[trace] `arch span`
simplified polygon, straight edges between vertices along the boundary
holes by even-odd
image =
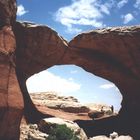
[[[139,128],[138,124],[140,116],[139,104],[140,96],[140,62],[139,64],[140,56],[140,26],[126,27],[110,28],[92,31],[91,32],[83,33],[77,36],[71,41],[68,43],[63,39],[54,31],[46,26],[41,26],[28,23],[21,23],[17,22],[14,28],[17,44],[16,56],[17,58],[17,74],[23,94],[27,96],[24,97],[25,105],[25,111],[30,121],[34,119],[27,113],[31,112],[37,116],[38,112],[33,110],[34,106],[31,107],[31,100],[29,100],[28,94],[25,90],[25,82],[27,78],[36,73],[55,65],[70,64],[74,64],[81,67],[87,71],[104,78],[115,83],[121,92],[123,96],[122,108],[119,115],[115,118],[111,118],[106,120],[102,120],[101,122],[94,125],[97,130],[96,126],[103,126],[101,132],[106,132],[105,127],[107,127],[109,131],[115,130],[121,133],[129,133],[134,136],[139,135]],[[33,120],[37,121],[40,117]],[[79,122],[80,125],[84,122]],[[110,126],[108,127],[108,123]]]

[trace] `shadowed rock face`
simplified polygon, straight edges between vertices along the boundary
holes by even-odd
[[[16,47],[16,42],[14,34],[12,30],[12,25],[16,16],[16,7],[15,4],[17,3],[13,0],[0,0],[0,139],[3,140],[18,140],[19,138],[19,127],[20,123],[23,113],[23,99],[21,91],[18,83],[16,74],[15,69],[14,55]]]
[[[4,26],[5,25],[10,25],[14,23],[15,21],[17,8],[16,5],[16,0],[0,0],[0,27]]]
[[[86,33],[81,34],[76,37],[71,41],[70,40],[69,46],[72,48],[77,48],[80,53],[80,57],[75,59],[75,61],[69,54],[71,53],[66,53],[66,54],[63,60],[69,59],[69,62],[75,63],[79,65],[85,69],[85,70],[104,78],[109,80],[116,84],[116,85],[120,90],[124,98],[123,102],[122,103],[125,107],[126,112],[131,111],[131,115],[133,118],[134,114],[134,111],[139,110],[136,106],[138,107],[136,102],[139,102],[140,96],[139,91],[140,93],[140,87],[139,89],[140,83],[140,41],[139,43],[140,35],[140,26],[134,26],[132,27],[124,27],[112,28],[97,30]],[[137,114],[138,119],[140,114]]]
[[[16,56],[16,69],[19,83],[23,94],[25,107],[25,115],[26,119],[30,122],[34,122],[38,121],[43,117],[50,117],[50,115],[43,114],[39,112],[38,111],[35,107],[31,100],[26,87],[26,80],[32,75],[48,68],[60,62],[64,55],[68,46],[67,45],[66,41],[65,41],[60,37],[58,35],[55,31],[46,26],[42,26],[33,24],[25,23],[21,23],[17,22],[14,27],[14,30],[16,38],[17,43]]]
[[[30,76],[54,65],[70,64],[74,64],[81,67],[87,71],[114,82],[121,92],[123,96],[122,108],[118,116],[107,119],[91,122],[77,121],[86,131],[88,135],[107,134],[111,133],[113,130],[123,134],[127,134],[131,135],[136,139],[140,139],[140,108],[139,110],[140,102],[140,37],[140,26],[122,27],[102,29],[80,34],[68,43],[63,39],[53,30],[46,26],[37,25],[29,23],[23,23],[15,22],[16,7],[14,0],[1,0],[0,5],[0,75],[1,79],[0,84],[0,95],[1,99],[0,106],[0,139],[15,140],[19,138],[19,128],[20,120],[23,114],[23,100],[24,98],[24,114],[29,122],[36,122],[45,117],[49,117],[49,115],[39,112],[35,107],[31,100],[26,87],[26,81]],[[21,91],[23,95],[23,99],[22,98]],[[16,61],[14,60],[16,55]]]
[[[140,124],[140,108],[139,110],[140,92],[140,52],[140,26],[132,26],[130,27],[124,27],[110,28],[92,31],[85,33],[83,33],[75,37],[69,44],[70,49],[69,50],[64,57],[63,60],[65,63],[67,59],[69,63],[70,62],[83,67],[87,71],[104,78],[109,80],[116,84],[119,89],[123,95],[122,108],[118,117],[116,118],[112,118],[104,120],[91,123],[86,122],[79,122],[83,128],[87,129],[92,131],[88,134],[92,136],[92,133],[98,134],[110,132],[113,127],[113,131],[114,130],[123,134],[124,133],[133,135],[134,138],[140,138],[140,133],[139,135],[140,128],[138,124]],[[74,57],[73,52],[74,54],[73,48],[77,48],[76,52],[80,57]],[[91,128],[89,129],[85,126],[91,126]],[[97,130],[100,128],[100,131]]]
[[[17,71],[19,82],[23,81],[21,87],[24,96],[29,96],[27,90],[25,91],[26,87],[25,82],[31,75],[41,71],[50,67],[54,65],[69,64],[74,64],[79,66],[83,68],[87,71],[109,80],[116,84],[116,85],[120,90],[124,98],[122,104],[122,108],[118,117],[113,118],[95,122],[91,123],[78,121],[79,124],[86,129],[89,135],[94,135],[102,133],[112,132],[112,129],[121,133],[131,133],[131,135],[135,136],[139,134],[138,132],[140,129],[137,125],[139,123],[140,111],[139,113],[140,87],[140,61],[139,63],[140,55],[140,26],[113,28],[97,30],[86,33],[81,34],[76,37],[68,44],[61,38],[57,34],[57,33],[50,29],[48,27],[25,23],[16,23],[15,30],[15,34],[17,41],[17,48],[16,52],[17,62]],[[34,118],[27,113],[33,110],[30,106],[31,100],[29,104],[27,97],[24,97],[25,105],[28,104],[25,108],[27,117],[30,121],[35,121],[43,116]],[[92,131],[90,134],[88,127],[92,124],[90,130]],[[100,132],[97,130],[100,126]],[[36,112],[34,116],[38,116]],[[130,131],[135,130],[134,133]],[[105,130],[105,127],[109,128]],[[117,124],[122,124],[120,126]],[[109,127],[106,126],[110,125]]]

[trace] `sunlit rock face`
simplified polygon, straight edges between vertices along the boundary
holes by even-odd
[[[99,121],[91,122],[78,122],[83,128],[85,127],[87,133],[91,135],[111,133],[112,129],[119,133],[132,135],[136,139],[140,139],[140,119],[140,108],[139,110],[140,102],[140,37],[140,26],[123,27],[109,28],[83,33],[77,36],[69,43],[68,43],[53,30],[46,26],[37,25],[29,23],[23,23],[15,22],[16,12],[16,2],[13,0],[1,0],[0,3],[0,75],[1,79],[0,84],[0,95],[1,99],[0,106],[0,139],[15,140],[19,138],[19,126],[23,111],[23,102],[20,90],[21,90],[24,98],[24,111],[26,118],[29,122],[37,122],[42,118],[50,115],[40,113],[35,107],[31,100],[26,87],[26,80],[32,75],[43,70],[55,65],[68,64],[74,64],[83,68],[87,71],[111,81],[116,84],[123,96],[122,108],[119,115],[116,117]],[[16,56],[15,58],[14,52]]]
[[[0,3],[0,139],[3,140],[18,140],[19,138],[19,127],[21,118],[23,114],[23,102],[22,93],[21,93],[16,74],[15,69],[15,57],[14,55],[16,47],[16,42],[14,34],[12,30],[12,28],[11,24],[13,24],[16,16],[16,2],[13,0],[1,0]]]

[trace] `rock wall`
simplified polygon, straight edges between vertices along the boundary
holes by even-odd
[[[73,40],[68,43],[53,30],[46,26],[37,25],[30,23],[25,23],[15,22],[16,12],[16,4],[15,0],[1,0],[0,3],[0,69],[0,76],[2,79],[0,82],[0,95],[1,99],[0,106],[0,139],[7,138],[7,140],[16,140],[18,137],[20,119],[23,113],[23,100],[24,99],[24,114],[29,122],[36,122],[45,116],[49,117],[49,115],[39,112],[35,107],[31,100],[26,87],[26,80],[32,75],[43,70],[55,65],[70,64],[74,64],[83,68],[87,71],[114,82],[121,92],[123,96],[122,108],[118,116],[100,121],[89,123],[86,128],[88,133],[90,128],[95,136],[99,131],[103,134],[112,131],[112,129],[120,133],[127,133],[131,135],[135,138],[140,138],[139,130],[140,132],[140,108],[139,110],[140,102],[140,40],[140,26],[120,27],[109,28],[92,31],[78,35]],[[79,121],[79,124],[83,127],[88,123]],[[23,99],[22,99],[21,90],[23,95]]]
[[[16,17],[16,13],[17,9],[16,4],[16,0],[0,0],[0,27],[7,25],[13,25],[15,21]]]
[[[23,74],[19,74],[25,76],[17,76],[21,79],[18,81],[24,81],[23,84],[25,84],[26,79],[30,77],[31,75],[41,71],[50,67],[54,65],[69,64],[74,64],[83,68],[87,71],[104,78],[109,80],[116,84],[123,96],[122,108],[118,117],[114,119],[107,119],[102,123],[106,126],[111,125],[108,130],[110,134],[113,128],[118,132],[127,133],[131,133],[131,135],[138,135],[138,131],[140,130],[140,127],[137,127],[137,122],[139,122],[140,114],[139,108],[140,92],[140,60],[140,41],[139,43],[140,35],[140,26],[124,27],[102,29],[80,34],[67,44],[65,40],[58,36],[56,32],[50,29],[46,26],[42,26],[26,23],[21,23],[17,22],[15,28],[14,28],[17,39],[17,71]],[[80,122],[82,127],[87,126],[85,122]],[[104,126],[101,130],[102,132],[106,133]],[[23,99],[26,103],[27,98]],[[122,124],[123,121],[123,125],[118,126],[118,124]],[[98,126],[98,123],[92,126]],[[88,127],[84,128],[88,131]],[[32,109],[29,110],[26,112],[30,112]],[[135,131],[131,132],[132,128]],[[113,121],[113,124],[109,123]]]
[[[67,63],[65,62],[73,63],[83,68],[87,71],[104,78],[109,80],[116,84],[123,96],[122,107],[118,117],[103,120],[99,122],[99,121],[91,123],[85,122],[80,122],[82,127],[85,127],[85,129],[89,130],[87,126],[90,126],[91,131],[90,136],[93,132],[96,134],[98,128],[100,128],[100,133],[106,133],[111,132],[112,127],[116,131],[122,133],[129,134],[129,133],[135,137],[140,138],[140,133],[139,135],[140,127],[138,126],[140,115],[139,103],[140,99],[140,68],[140,41],[139,43],[140,35],[140,26],[132,26],[128,27],[118,27],[102,29],[92,31],[80,34],[73,39],[69,44],[69,48],[67,52],[63,58],[62,63]],[[106,126],[106,131],[105,129]]]
[[[12,30],[12,25],[14,21],[16,14],[16,10],[15,1],[11,0],[1,0],[0,3],[0,139],[3,140],[18,140],[19,138],[19,127],[20,123],[23,113],[23,100],[21,91],[18,83],[16,74],[15,69],[15,55],[14,55],[16,47],[16,42],[14,34]]]

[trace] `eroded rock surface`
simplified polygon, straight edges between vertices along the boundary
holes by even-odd
[[[80,140],[88,140],[88,139],[84,131],[75,123],[71,121],[58,118],[52,117],[54,118],[47,118],[42,120],[37,124],[33,124],[25,125],[27,124],[22,124],[20,130],[21,128],[21,135],[20,140],[47,140],[47,138],[52,130],[55,129],[56,125],[58,126],[59,125],[65,125],[74,132],[74,133],[79,139]]]
[[[140,98],[140,87],[139,89],[140,83],[140,43],[139,41],[140,37],[140,26],[131,26],[129,27],[118,27],[101,29],[88,32],[80,34],[70,41],[69,46],[65,55],[63,59],[62,63],[68,63],[75,64],[82,67],[87,71],[111,81],[118,87],[123,96],[122,107],[118,119],[114,119],[114,124],[112,119],[102,122],[105,126],[109,121],[110,126],[120,132],[125,132],[129,131],[133,135],[140,137],[139,133],[140,127],[138,127],[137,122],[140,122],[139,118],[140,118],[139,104]],[[97,122],[96,126],[100,126],[100,122]],[[120,126],[117,124],[122,124]],[[110,128],[108,127],[108,132]]]
[[[50,128],[57,124],[60,125],[64,125],[64,124],[69,128],[73,130],[75,134],[79,137],[80,140],[87,140],[87,137],[84,131],[82,130],[84,129],[82,129],[75,123],[71,121],[58,118],[49,118],[41,120],[39,124],[38,123],[39,129],[43,131],[43,130],[46,131],[45,128],[49,129],[47,130],[52,129]]]
[[[56,94],[52,92],[53,93],[49,93],[45,92],[47,93],[34,93],[30,94],[32,99],[36,105],[45,106],[46,106],[53,109],[61,110],[66,112],[75,113],[88,113],[90,110],[90,108],[86,107],[88,106],[83,105],[80,103],[79,103],[77,99],[71,96],[68,97],[64,96],[59,96]]]
[[[15,34],[17,43],[16,58],[17,56],[17,65],[18,69],[19,69],[25,73],[27,77],[29,77],[34,74],[46,69],[60,62],[65,53],[68,46],[66,41],[58,35],[58,33],[52,29],[47,26],[39,25],[37,25],[33,23],[29,23],[25,22],[21,23],[22,22],[17,22],[14,27]]]
[[[15,55],[16,43],[15,36],[12,29],[12,25],[14,24],[16,15],[16,1],[14,0],[1,0],[0,3],[0,139],[3,140],[18,140],[20,131],[19,130],[20,123],[23,113],[23,100],[21,91],[18,82],[16,74],[15,65]]]
[[[26,80],[32,75],[54,65],[59,62],[62,58],[65,52],[67,47],[68,47],[66,41],[61,38],[55,31],[50,28],[46,26],[36,25],[32,23],[25,23],[27,22],[21,23],[17,22],[14,27],[14,31],[16,38],[17,47],[16,52],[16,69],[19,82],[23,95],[24,99],[25,111],[25,115],[28,121],[34,123],[42,118],[50,117],[50,115],[43,114],[38,111],[35,107],[31,100],[26,87]]]
[[[21,93],[22,90],[24,101],[24,114],[29,122],[37,122],[42,118],[47,117],[47,115],[39,112],[35,107],[31,100],[26,87],[26,80],[32,75],[55,65],[68,64],[74,64],[83,68],[87,71],[114,82],[121,92],[123,96],[122,108],[118,117],[114,117],[100,121],[90,122],[78,122],[82,126],[89,125],[95,135],[99,132],[98,127],[103,134],[110,133],[113,129],[120,133],[133,135],[135,140],[140,138],[140,119],[140,112],[139,108],[140,104],[140,43],[140,26],[121,27],[107,28],[83,33],[74,38],[69,44],[53,30],[46,26],[37,25],[30,23],[23,23],[15,22],[16,12],[16,0],[1,0],[0,5],[0,75],[1,79],[0,84],[0,95],[1,99],[0,106],[0,138],[2,139],[7,138],[7,140],[18,139],[19,127],[20,120],[23,112],[23,103]],[[14,53],[16,50],[16,62]],[[94,127],[91,127],[92,123]],[[16,46],[15,43],[15,38],[16,40]]]
[[[47,134],[40,131],[39,132],[38,125],[36,124],[27,124],[29,125],[26,124],[22,124],[20,127],[20,131],[21,129],[20,134],[20,140],[46,140],[48,136]]]
[[[16,0],[0,0],[0,27],[4,26],[5,25],[10,25],[14,23],[16,18],[16,13],[17,9],[16,4]]]

